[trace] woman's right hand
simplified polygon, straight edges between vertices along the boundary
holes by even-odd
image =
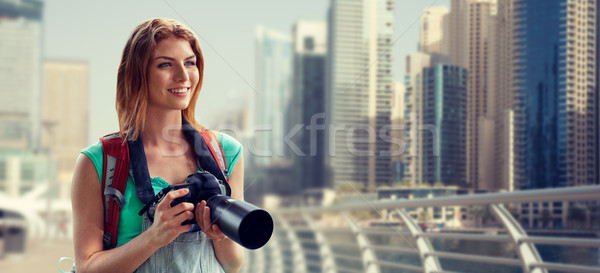
[[[191,203],[183,202],[173,207],[170,206],[172,201],[187,194],[189,190],[184,188],[178,190],[169,192],[158,204],[156,207],[154,217],[154,221],[148,230],[153,235],[151,236],[153,243],[160,247],[168,244],[171,242],[182,233],[189,231],[191,229],[191,225],[180,225],[187,220],[191,220],[194,216],[194,205]]]

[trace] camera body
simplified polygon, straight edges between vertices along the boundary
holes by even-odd
[[[172,207],[183,202],[188,202],[195,205],[204,199],[211,211],[210,216],[212,224],[217,224],[223,233],[239,244],[249,249],[256,249],[261,247],[269,241],[273,231],[273,220],[269,213],[247,202],[234,199],[226,195],[226,188],[225,184],[210,173],[205,171],[199,171],[187,177],[185,183],[180,185],[171,186],[169,191],[184,188],[189,188],[188,194],[172,201],[170,205]],[[193,219],[184,221],[181,225],[196,223],[195,214]]]
[[[172,201],[170,206],[173,207],[183,202],[192,203],[195,207],[197,203],[203,200],[209,201],[213,196],[225,196],[226,192],[226,188],[222,181],[218,180],[215,176],[205,171],[199,171],[188,176],[183,184],[172,186],[172,190],[176,190],[186,188],[189,190],[187,194]],[[196,218],[194,213],[194,218],[186,221],[181,224],[184,225],[196,223]]]

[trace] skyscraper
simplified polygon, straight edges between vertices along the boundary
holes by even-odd
[[[431,54],[435,53],[440,54],[449,55],[449,47],[450,43],[448,35],[449,27],[449,12],[447,7],[444,6],[428,7],[421,18],[420,34],[419,51],[424,53]]]
[[[276,157],[283,157],[285,148],[284,144],[286,111],[290,98],[292,85],[291,81],[293,48],[291,36],[286,34],[259,26],[256,30],[257,53],[256,68],[256,89],[258,94],[256,96],[256,110],[261,109],[256,114],[256,126],[254,129],[255,145],[250,145],[249,150],[255,158],[257,164],[263,166],[267,165]]]
[[[288,127],[288,132],[297,132],[294,142],[299,150],[292,150],[296,164],[295,184],[303,191],[311,189],[322,189],[330,183],[326,168],[325,159],[327,151],[325,147],[326,136],[325,123],[325,114],[326,110],[325,99],[325,67],[327,47],[327,26],[325,20],[311,19],[301,19],[295,24],[293,34],[294,47],[293,70],[293,91],[290,108],[291,123]]]
[[[391,114],[391,121],[392,129],[389,135],[398,143],[392,144],[391,149],[393,153],[391,156],[393,173],[392,174],[392,182],[401,182],[404,180],[406,165],[404,158],[407,154],[406,147],[406,140],[404,137],[404,132],[405,122],[404,118],[406,102],[405,101],[405,87],[404,82],[394,82],[393,96]]]
[[[483,141],[486,136],[490,137],[494,134],[487,134],[486,130],[489,126],[483,127],[488,116],[489,85],[494,75],[488,71],[489,63],[489,50],[493,46],[490,42],[494,29],[491,22],[496,13],[496,0],[452,0],[450,18],[450,52],[454,64],[467,69],[469,77],[469,82],[467,92],[467,163],[467,181],[476,188],[481,188],[482,180],[489,178],[481,176],[492,157],[481,158],[487,154],[482,152],[488,142],[493,142],[489,139]]]
[[[404,141],[406,144],[406,150],[404,153],[403,158],[405,169],[404,181],[409,183],[414,186],[419,185],[423,182],[423,164],[424,142],[423,135],[436,135],[439,129],[431,124],[425,123],[423,119],[424,113],[423,105],[424,103],[423,74],[425,68],[443,64],[451,64],[451,60],[449,56],[437,54],[428,55],[424,53],[419,52],[410,54],[406,58],[405,80],[404,109]]]
[[[468,46],[469,40],[469,4],[471,0],[451,0],[451,8],[449,16],[449,49],[453,62],[453,64],[461,67],[468,68],[469,58],[468,54],[469,50]]]
[[[467,76],[466,69],[457,66],[445,65],[437,65],[430,67],[426,67],[423,71],[423,119],[423,124],[432,125],[435,130],[435,134],[424,133],[422,137],[423,142],[422,157],[422,181],[432,185],[439,182],[445,185],[454,185],[461,186],[465,184],[466,130],[466,106]]]
[[[404,139],[406,143],[406,151],[403,158],[405,169],[404,181],[409,183],[413,186],[419,185],[422,181],[421,169],[422,165],[421,157],[422,153],[422,138],[418,131],[423,123],[422,118],[422,77],[423,69],[430,66],[431,62],[431,56],[424,53],[417,52],[407,56],[405,63],[405,95],[404,129],[405,127]]]
[[[514,63],[516,98],[514,106],[515,118],[516,171],[515,176],[515,187],[523,189],[583,185],[597,183],[598,170],[597,135],[597,81],[598,71],[597,67],[598,51],[597,40],[598,12],[597,1],[548,1],[520,0],[514,2],[516,13],[514,41],[518,42],[515,50],[518,57]]]
[[[493,35],[491,25],[492,18],[496,13],[496,0],[472,0],[469,4],[469,34],[468,51],[469,60],[467,68],[469,77],[469,81],[467,93],[467,181],[477,189],[482,188],[481,184],[485,183],[489,176],[484,175],[487,163],[492,156],[486,151],[488,147],[489,139],[492,135],[486,133],[489,127],[485,125],[489,110],[488,101],[490,80],[491,76],[488,70],[489,60],[490,56],[489,52],[493,45],[489,42]]]
[[[43,114],[42,147],[52,152],[53,157],[57,164],[57,180],[62,197],[68,198],[71,181],[76,160],[81,150],[88,145],[89,109],[89,66],[87,62],[79,61],[49,60],[44,63]]]
[[[0,148],[11,149],[39,149],[39,139],[41,124],[41,106],[42,18],[43,2],[32,0],[9,1],[1,0],[0,5],[0,80],[2,84],[0,88],[0,139]]]
[[[597,165],[596,184],[600,184],[600,167],[600,59],[597,54],[600,54],[600,18],[596,18],[596,74],[596,95],[597,93],[596,102],[596,148],[596,155],[599,155],[596,159]],[[600,4],[596,1],[596,17],[600,16]]]
[[[371,187],[389,182],[391,176],[389,151],[390,143],[379,137],[379,132],[390,124],[392,85],[391,71],[392,65],[391,47],[393,31],[393,20],[394,2],[386,0],[332,0],[328,14],[328,30],[327,99],[329,110],[327,118],[330,125],[328,145],[329,161],[334,173],[334,181],[336,185],[346,182],[356,182]]]
[[[489,105],[488,116],[494,121],[493,130],[492,157],[491,179],[482,181],[482,188],[488,190],[514,190],[514,184],[515,157],[514,118],[515,95],[518,89],[513,87],[514,76],[516,67],[512,65],[517,59],[518,55],[513,51],[515,11],[515,1],[511,0],[507,1],[498,1],[497,14],[493,20],[493,26],[494,30],[490,40],[492,45],[489,56],[489,70],[494,76],[488,87],[489,97],[492,101]]]

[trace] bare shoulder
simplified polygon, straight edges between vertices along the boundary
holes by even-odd
[[[99,179],[97,171],[91,159],[86,154],[80,154],[76,162],[71,191],[71,198],[73,213],[74,241],[76,260],[80,262],[90,256],[91,254],[102,250],[103,218],[102,199]]]
[[[81,153],[77,159],[73,178],[71,192],[71,196],[73,211],[75,217],[79,216],[89,222],[91,216],[92,220],[97,217],[102,218],[102,204],[101,187],[97,171],[93,163],[89,157]]]
[[[99,179],[96,168],[91,159],[85,154],[81,153],[78,157],[76,162],[74,174],[73,179],[73,185],[82,184],[82,183],[89,184],[93,183],[98,185],[99,188],[100,184]]]
[[[89,208],[94,207],[89,205],[96,202],[101,205],[100,186],[101,188],[100,182],[96,168],[91,159],[84,154],[80,154],[76,162],[75,169],[72,181],[71,197],[74,210],[82,209],[76,206],[80,202],[88,204],[84,207]]]

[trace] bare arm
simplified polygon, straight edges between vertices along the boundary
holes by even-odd
[[[100,183],[95,167],[89,158],[82,154],[77,161],[72,186],[72,198],[74,233],[75,256],[77,268],[77,272],[132,272],[138,267],[157,250],[170,242],[180,234],[190,229],[190,225],[180,226],[182,222],[193,217],[193,205],[189,203],[182,203],[172,208],[168,205],[173,199],[187,194],[187,189],[171,192],[157,205],[154,223],[149,229],[122,246],[109,250],[103,250],[102,238],[104,233],[104,213],[103,209]]]
[[[213,225],[209,230],[205,232],[209,238],[213,239],[213,248],[217,259],[225,271],[229,273],[234,273],[239,271],[242,265],[244,254],[243,247],[229,238],[225,237],[225,236],[217,225]],[[238,160],[234,168],[228,181],[231,189],[231,197],[240,200],[244,200],[243,192],[244,188],[244,159],[242,154]],[[206,202],[202,201],[197,207],[196,214],[197,219],[203,219],[198,221],[199,227],[205,227],[204,223],[210,223],[210,209],[206,206]]]

